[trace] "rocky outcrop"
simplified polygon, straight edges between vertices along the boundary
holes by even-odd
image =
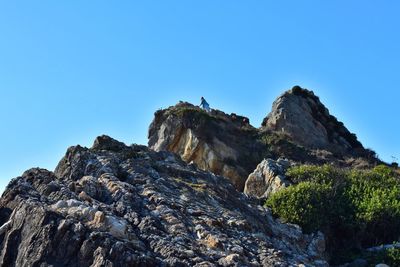
[[[248,176],[264,158],[278,159],[280,157],[286,158],[292,161],[305,164],[321,164],[328,163],[343,167],[356,167],[365,168],[373,165],[378,161],[372,151],[365,150],[354,134],[350,133],[336,118],[329,114],[328,110],[311,91],[295,86],[294,88],[286,92],[275,101],[271,112],[264,120],[261,128],[255,128],[249,124],[248,118],[233,114],[229,115],[217,110],[208,113],[193,105],[182,102],[174,106],[156,112],[154,119],[149,128],[149,147],[157,151],[170,151],[178,154],[186,162],[193,162],[200,168],[228,178],[232,181],[239,191],[243,191],[246,180]]]
[[[264,119],[262,126],[267,129],[284,133],[297,143],[304,146],[311,148],[333,149],[345,152],[351,150],[362,150],[363,146],[357,139],[356,135],[351,133],[343,124],[330,114],[327,108],[322,104],[317,96],[312,91],[296,86],[287,91],[275,100],[273,104],[272,110],[268,116]]]
[[[285,176],[285,172],[290,165],[289,161],[283,159],[279,159],[275,161],[271,159],[264,159],[250,175],[246,181],[244,191],[246,195],[261,199],[266,199],[272,194],[292,184]]]
[[[325,246],[323,234],[304,235],[298,226],[281,223],[273,218],[268,210],[253,203],[241,193],[237,192],[227,179],[198,169],[192,164],[187,164],[170,152],[155,152],[139,145],[127,146],[106,136],[97,137],[92,148],[70,147],[54,172],[36,168],[26,171],[22,176],[12,180],[0,200],[0,266],[7,266],[292,266],[328,266],[323,257]]]
[[[164,110],[160,110],[155,113],[155,117],[149,129],[149,147],[157,151],[170,151],[178,154],[185,162],[194,162],[200,169],[209,170],[216,174],[229,178],[239,190],[243,190],[244,184],[248,175],[262,159],[266,151],[263,143],[257,140],[257,129],[251,126],[247,118],[233,114],[229,115],[216,110],[208,113],[188,103],[179,103],[179,104]]]

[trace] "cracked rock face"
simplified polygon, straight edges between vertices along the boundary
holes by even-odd
[[[244,192],[246,195],[261,199],[266,199],[272,194],[292,184],[285,176],[286,169],[290,166],[290,162],[282,159],[275,161],[271,159],[264,159],[250,175],[246,181]]]
[[[172,153],[152,151],[143,146],[127,146],[106,136],[100,136],[91,149],[76,146],[70,148],[54,172],[36,168],[26,171],[22,176],[12,180],[0,200],[0,266],[238,266],[297,266],[302,263],[308,266],[328,266],[323,257],[324,247],[323,234],[305,235],[298,226],[281,223],[273,218],[268,210],[254,204],[242,194],[236,191],[231,183],[225,178],[200,170],[191,164],[187,164]]]

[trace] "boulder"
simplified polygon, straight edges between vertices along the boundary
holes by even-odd
[[[290,162],[282,159],[275,161],[272,159],[264,159],[257,167],[248,177],[245,184],[244,193],[249,196],[261,199],[265,199],[275,192],[292,184],[285,176],[286,169],[290,166]]]

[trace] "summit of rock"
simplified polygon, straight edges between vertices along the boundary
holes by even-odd
[[[356,135],[348,130],[342,122],[338,121],[336,117],[332,116],[327,108],[321,102],[318,96],[312,91],[296,86],[285,92],[275,100],[272,106],[272,110],[264,120],[262,126],[266,129],[284,133],[295,142],[306,147],[323,149],[338,150],[343,152],[347,151],[364,150],[363,146],[357,139]]]

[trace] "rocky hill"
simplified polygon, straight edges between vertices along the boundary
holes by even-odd
[[[214,110],[208,113],[189,103],[181,102],[174,106],[156,112],[149,129],[149,147],[137,145],[128,146],[107,136],[98,137],[91,148],[76,146],[70,147],[53,172],[39,168],[31,169],[10,182],[0,200],[0,266],[240,266],[328,266],[326,259],[335,257],[342,240],[333,236],[333,232],[318,228],[304,234],[299,226],[284,223],[272,216],[270,210],[260,205],[264,199],[274,199],[274,192],[284,193],[300,184],[287,171],[300,164],[329,164],[319,169],[311,167],[310,172],[320,171],[326,176],[326,170],[335,170],[334,166],[348,168],[368,168],[379,163],[373,152],[364,148],[354,135],[328,111],[313,92],[296,86],[283,94],[274,102],[272,110],[259,128],[252,126],[246,117]],[[312,186],[313,175],[305,175],[303,166],[297,166],[305,185]],[[391,172],[381,170],[376,177],[389,177]],[[344,178],[340,174],[337,182],[338,188],[349,183],[342,183]],[[396,240],[390,236],[382,241]],[[314,203],[306,203],[308,209]],[[393,195],[397,187],[393,186]]]
[[[353,167],[366,168],[375,165],[378,161],[375,157],[374,152],[364,148],[355,135],[351,133],[343,124],[330,114],[328,110],[311,91],[296,86],[287,91],[274,102],[271,113],[264,119],[261,127],[256,128],[251,125],[248,118],[215,110],[208,113],[193,105],[182,102],[174,106],[156,112],[155,117],[149,129],[149,147],[157,151],[169,151],[179,154],[184,161],[195,163],[200,169],[207,170],[230,179],[239,191],[243,190],[249,175],[265,157],[273,159],[284,158],[294,163],[322,164],[327,163],[343,167]]]
[[[0,266],[242,266],[327,266],[323,253],[325,248],[324,237],[321,233],[305,235],[298,226],[285,224],[273,219],[269,211],[253,203],[242,194],[238,192],[226,178],[198,169],[195,165],[186,163],[170,152],[155,152],[143,146],[127,146],[106,136],[97,137],[91,149],[78,146],[70,147],[54,172],[36,168],[26,171],[22,176],[12,180],[0,200]],[[212,123],[225,125],[228,133],[233,135],[236,129],[247,128],[250,135],[256,131],[249,125],[242,125],[241,117],[224,122],[217,119]],[[200,129],[185,132],[186,140],[193,140]],[[177,135],[165,133],[165,140],[175,139]],[[154,146],[162,146],[162,141],[152,142]],[[245,139],[238,147],[249,145]]]

